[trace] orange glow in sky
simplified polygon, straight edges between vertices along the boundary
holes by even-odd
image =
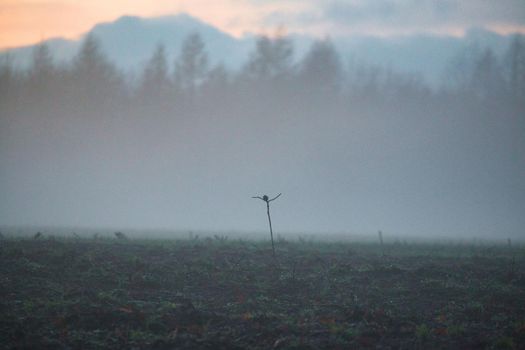
[[[235,36],[241,36],[247,32],[268,34],[280,25],[290,32],[307,32],[321,35],[365,33],[382,36],[409,33],[420,30],[416,22],[416,28],[398,26],[391,27],[378,25],[378,20],[350,22],[342,26],[340,22],[331,22],[322,17],[322,7],[331,3],[324,0],[208,0],[92,0],[88,1],[72,0],[0,0],[0,49],[32,44],[55,37],[75,38],[85,33],[98,23],[112,21],[123,15],[131,15],[143,17],[149,17],[187,13]],[[459,35],[466,29],[456,23],[450,26],[446,25],[423,29],[426,33]],[[505,34],[512,32],[525,32],[525,25],[508,23],[487,24],[486,28]],[[348,0],[339,3],[368,7],[371,3],[360,0]],[[303,22],[296,20],[302,16]],[[269,22],[268,18],[277,18]],[[471,8],[466,13],[472,13]]]
[[[211,1],[207,0],[158,0],[154,1],[142,0],[92,0],[88,1],[70,0],[0,0],[0,48],[15,47],[34,43],[47,39],[57,37],[74,38],[88,31],[97,23],[112,21],[123,15],[131,15],[147,17],[175,14],[185,12],[209,23],[235,36],[241,36],[245,31],[257,32],[264,29],[258,23],[259,18],[270,13],[278,8],[282,10],[288,8],[300,9],[301,5],[285,6],[278,2],[258,3],[256,8],[249,2],[234,0]]]

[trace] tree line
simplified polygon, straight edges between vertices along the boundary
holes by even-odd
[[[401,74],[378,67],[362,65],[346,65],[329,39],[315,41],[305,55],[298,62],[294,61],[294,45],[288,37],[259,37],[245,65],[236,71],[230,71],[222,65],[210,65],[205,45],[198,33],[193,33],[185,39],[178,55],[170,60],[163,45],[159,44],[139,74],[132,77],[120,71],[105,55],[97,38],[92,35],[86,37],[74,59],[67,64],[57,64],[46,43],[34,48],[31,66],[23,71],[14,69],[13,63],[7,58],[0,65],[0,95],[2,110],[18,104],[44,112],[49,105],[73,106],[73,111],[85,110],[89,114],[104,113],[125,105],[135,111],[152,109],[169,113],[187,112],[203,104],[227,102],[229,97],[251,93],[253,97],[267,100],[297,94],[315,101],[326,99],[343,98],[357,102],[395,98],[417,100],[431,96],[442,99],[445,95],[472,99],[474,103],[493,101],[522,108],[525,100],[525,41],[523,35],[516,35],[502,58],[497,57],[490,49],[467,52],[452,62],[445,87],[440,89],[431,89],[415,75]]]

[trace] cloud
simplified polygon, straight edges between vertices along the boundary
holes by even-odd
[[[367,21],[382,22],[386,24],[406,25],[427,23],[429,25],[452,25],[477,26],[498,23],[525,25],[525,8],[523,0],[503,0],[495,1],[473,0],[376,0],[372,2],[366,1],[334,1],[325,6],[324,11],[326,18],[330,20],[353,23]]]
[[[359,33],[364,34],[376,34],[381,33],[385,35],[400,34],[424,33],[460,34],[465,33],[469,28],[478,27],[499,31],[504,30],[512,30],[525,32],[525,4],[523,0],[500,0],[496,1],[484,0],[336,0],[329,1],[323,0],[305,0],[301,2],[292,0],[285,1],[289,10],[276,11],[263,18],[262,22],[269,25],[279,22],[288,24],[290,28],[300,28],[304,31],[311,31],[323,29],[331,34]],[[274,1],[248,0],[255,6]],[[301,4],[301,10],[290,11],[290,4]]]
[[[373,2],[349,1],[334,1],[324,7],[324,19],[344,27],[350,27],[354,25],[381,28],[386,31],[397,32],[432,32],[437,33],[464,32],[471,27],[479,27],[496,30],[500,27],[525,27],[525,7],[522,0],[501,0],[497,1],[475,0],[377,0]]]
[[[401,34],[428,33],[461,35],[474,26],[507,33],[517,31],[525,33],[525,0],[213,0],[133,0],[94,0],[83,2],[76,0],[0,0],[0,48],[34,43],[42,39],[57,36],[72,38],[84,33],[97,23],[113,20],[123,15],[154,16],[186,12],[239,37],[245,32],[258,33],[268,33],[280,26],[287,28],[289,32],[308,33],[320,35],[342,36],[350,34],[376,34],[385,36]]]

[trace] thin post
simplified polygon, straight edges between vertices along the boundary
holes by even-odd
[[[271,220],[270,211],[269,201],[266,202],[267,208],[267,213],[269,224],[271,238],[272,248],[273,257],[275,257],[275,250],[273,237],[273,233]]]
[[[270,212],[270,202],[275,200],[276,199],[280,196],[281,196],[280,192],[277,196],[271,199],[266,195],[261,196],[263,197],[257,196],[251,197],[254,198],[263,200],[266,204],[267,208],[267,213],[269,224],[270,232],[272,247],[272,252],[274,259],[275,257],[275,248],[274,243],[272,226]]]
[[[383,234],[381,230],[379,231],[378,232],[379,240],[382,253],[382,255],[385,255],[384,245],[383,238]]]

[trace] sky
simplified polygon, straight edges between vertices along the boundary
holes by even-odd
[[[75,38],[90,30],[97,23],[112,21],[121,16],[128,15],[147,17],[187,13],[203,20],[237,37],[247,33],[267,34],[282,26],[289,32],[306,33],[322,36],[342,36],[358,34],[381,36],[408,35],[418,33],[461,36],[470,28],[480,27],[504,34],[516,32],[525,33],[525,0],[336,0],[130,0],[92,0],[88,1],[72,0],[0,0],[0,48],[9,48],[33,44],[40,41],[56,37]]]

